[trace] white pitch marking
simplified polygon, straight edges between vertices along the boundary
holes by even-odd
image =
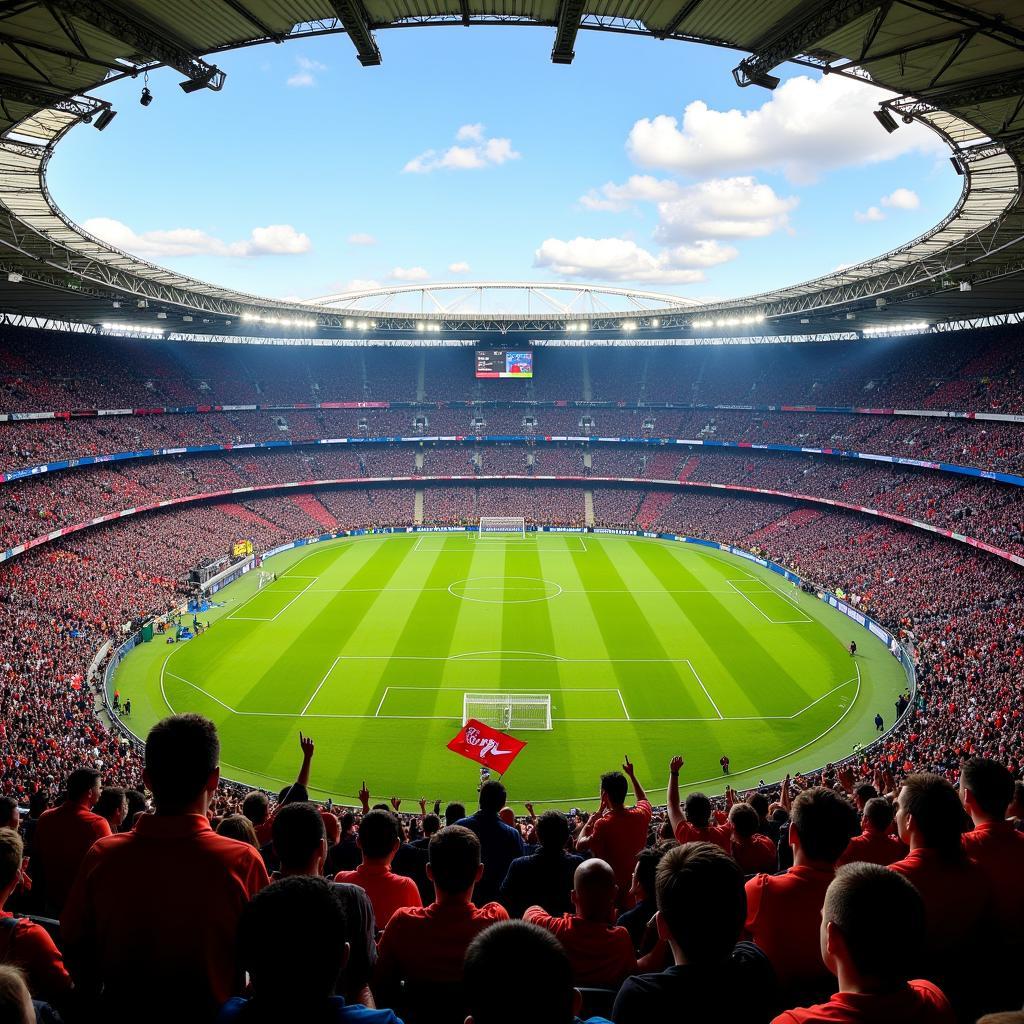
[[[211,699],[230,712],[237,714],[247,714],[244,712],[239,712],[215,696],[196,684],[172,672],[166,674],[180,681],[191,687]]]
[[[734,592],[740,596],[766,619],[770,624],[800,624],[812,622],[813,620],[802,613],[803,618],[796,620],[776,620],[770,616],[754,602],[730,580],[725,580],[733,588]],[[774,593],[771,588],[767,588],[761,593]],[[763,581],[758,580],[758,582],[763,584]]]
[[[691,671],[705,695],[715,710],[719,719],[725,719],[722,713],[694,667],[690,660],[686,658],[686,663],[689,667]]]
[[[631,719],[620,690],[617,689],[616,692],[619,698],[621,704],[627,721],[630,721]]]
[[[332,664],[325,674],[309,700],[300,713],[300,717],[304,716],[309,707],[318,694],[337,665],[340,659],[336,657]]]
[[[307,591],[312,587],[312,582],[300,591],[276,613],[269,621],[274,621]]]

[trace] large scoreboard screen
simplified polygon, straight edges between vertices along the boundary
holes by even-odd
[[[476,378],[533,378],[533,352],[528,350],[502,350],[476,350]]]

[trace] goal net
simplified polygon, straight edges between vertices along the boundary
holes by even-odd
[[[261,590],[275,579],[275,574],[267,571],[260,571],[258,579],[258,590]]]
[[[524,517],[481,517],[479,521],[479,536],[483,538],[501,536],[517,535],[525,539],[526,527],[526,521]]]
[[[463,725],[472,718],[492,727],[504,730],[551,730],[551,694],[492,693],[464,693]]]

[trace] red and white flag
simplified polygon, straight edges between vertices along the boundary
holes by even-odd
[[[447,745],[448,749],[503,775],[527,743],[494,729],[475,719],[470,719],[454,739]]]

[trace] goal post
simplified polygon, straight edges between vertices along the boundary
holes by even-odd
[[[262,570],[259,572],[258,583],[258,590],[261,590],[276,579],[276,574]]]
[[[525,540],[526,532],[526,521],[524,517],[484,517],[479,518],[479,535],[480,539],[515,535]]]
[[[475,719],[491,727],[506,730],[551,730],[551,694],[533,693],[502,693],[498,692],[480,693],[466,692],[464,696],[463,725],[471,719]]]

